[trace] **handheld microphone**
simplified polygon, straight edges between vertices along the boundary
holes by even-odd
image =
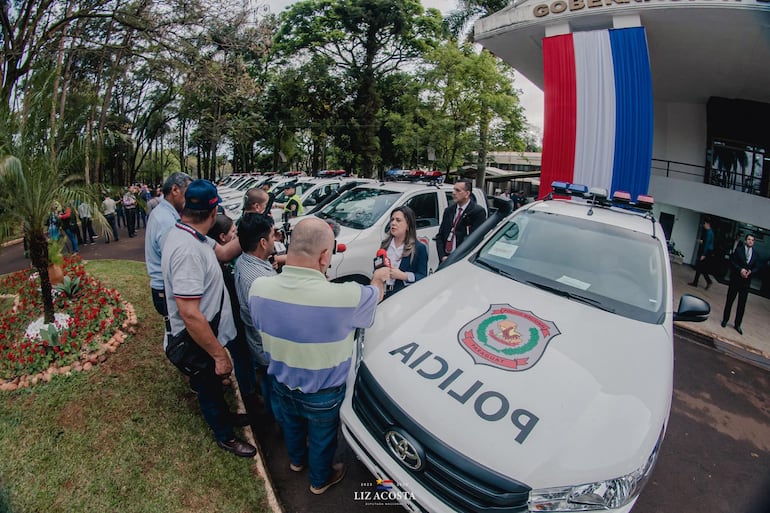
[[[381,247],[377,252],[374,261],[374,269],[378,269],[382,267],[391,267],[391,263],[387,255],[387,251]]]

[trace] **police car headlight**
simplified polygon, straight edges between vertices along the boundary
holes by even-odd
[[[604,510],[620,508],[626,505],[638,496],[648,479],[653,469],[664,434],[664,427],[651,454],[643,465],[629,474],[613,479],[597,482],[578,485],[534,490],[530,491],[529,512],[563,512]]]
[[[363,328],[358,328],[356,331],[354,340],[355,344],[355,355],[354,368],[357,373],[360,364],[363,358],[364,345],[365,331]]]

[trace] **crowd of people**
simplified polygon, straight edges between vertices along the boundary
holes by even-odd
[[[92,204],[86,201],[76,200],[67,205],[63,205],[57,201],[53,203],[47,222],[49,238],[55,241],[63,240],[67,245],[70,253],[79,253],[80,247],[86,244],[93,245],[100,236],[104,237],[106,243],[119,240],[121,228],[125,229],[128,238],[135,237],[137,229],[146,228],[148,216],[153,208],[159,204],[162,193],[161,188],[141,183],[125,187],[120,195],[105,191],[100,204]],[[94,211],[97,207],[109,226],[98,234],[94,224]]]
[[[369,284],[330,282],[326,274],[336,247],[334,226],[314,216],[303,217],[293,228],[286,252],[276,251],[280,234],[277,224],[270,214],[271,197],[263,189],[250,189],[245,195],[242,216],[234,223],[220,212],[217,188],[207,180],[195,180],[183,173],[173,173],[162,186],[162,197],[149,217],[145,234],[145,253],[153,304],[165,323],[165,348],[187,337],[206,353],[208,364],[195,371],[180,367],[190,378],[190,387],[196,392],[201,412],[220,448],[237,456],[252,457],[257,449],[236,436],[234,428],[245,421],[230,411],[225,396],[232,371],[247,408],[281,427],[292,472],[307,472],[310,492],[320,495],[345,477],[345,465],[334,462],[340,409],[351,364],[356,329],[372,326],[379,301],[424,278],[428,272],[428,249],[417,237],[415,213],[406,205],[392,210],[389,230],[373,262],[373,275]],[[454,186],[455,205],[446,209],[436,245],[444,258],[486,219],[486,211],[471,198],[472,183],[463,181]],[[303,212],[287,192],[286,216]]]

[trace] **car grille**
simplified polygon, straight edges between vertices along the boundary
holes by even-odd
[[[404,467],[411,477],[438,498],[446,503],[454,512],[526,512],[530,488],[516,481],[487,468],[444,444],[403,412],[379,385],[365,365],[361,364],[357,375],[352,403],[354,411],[373,437],[390,454],[384,434],[392,428],[399,428],[409,433],[424,449],[426,462],[423,469],[416,471]],[[419,497],[414,498],[419,502]]]

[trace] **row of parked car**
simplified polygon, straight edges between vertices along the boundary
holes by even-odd
[[[382,302],[373,327],[357,333],[354,361],[342,410],[342,432],[353,451],[380,482],[389,483],[386,499],[398,500],[408,511],[455,512],[502,511],[630,511],[651,474],[665,435],[673,388],[673,321],[705,321],[710,305],[696,297],[684,294],[676,311],[665,234],[651,212],[651,198],[608,197],[606,192],[572,184],[553,184],[560,196],[530,203],[510,213],[510,203],[493,199],[489,219],[440,266],[434,240],[444,209],[452,203],[452,186],[434,183],[366,180],[346,186],[343,178],[336,187],[342,194],[332,194],[306,213],[338,223],[341,227],[337,242],[348,249],[334,256],[329,273],[331,280],[370,282],[373,258],[388,229],[391,210],[405,204],[416,212],[419,239],[429,247],[429,276]],[[301,195],[310,194],[323,181],[310,178]],[[473,193],[478,203],[488,209],[487,200],[479,189]]]

